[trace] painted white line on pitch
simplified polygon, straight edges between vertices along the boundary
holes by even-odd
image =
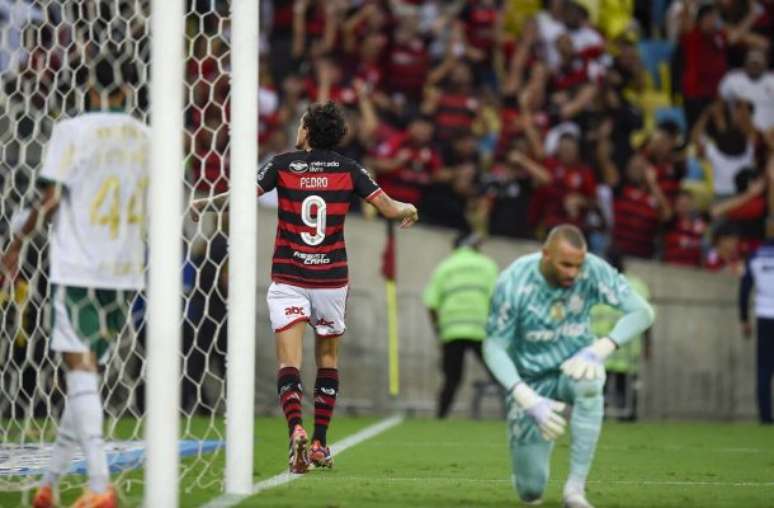
[[[305,475],[292,474],[288,472],[282,472],[270,478],[255,483],[252,488],[252,494],[248,495],[241,495],[225,494],[201,506],[200,508],[230,508],[236,505],[255,494],[283,485],[304,477]],[[334,456],[346,450],[380,434],[401,423],[405,418],[401,415],[395,415],[365,428],[360,431],[337,442],[331,445],[331,454]]]
[[[588,480],[588,484],[646,485],[653,486],[674,486],[697,487],[774,487],[774,482],[736,482],[706,481],[638,480]],[[510,479],[475,479],[460,477],[395,477],[375,478],[371,476],[363,476],[351,475],[349,476],[337,476],[337,480],[352,481],[359,481],[395,483],[434,482],[469,483],[476,484],[511,483]],[[324,481],[324,478],[310,476],[309,481]],[[559,480],[550,480],[549,483],[564,483]]]

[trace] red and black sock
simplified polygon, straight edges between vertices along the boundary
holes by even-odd
[[[323,446],[326,446],[327,430],[334,411],[339,384],[338,370],[334,368],[318,368],[314,392],[315,420],[315,424],[313,440],[319,440]]]
[[[299,370],[294,367],[285,367],[278,370],[277,381],[277,385],[279,400],[287,421],[290,434],[297,425],[302,425],[302,409],[301,402],[303,394]]]

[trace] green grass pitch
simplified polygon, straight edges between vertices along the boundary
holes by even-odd
[[[498,421],[432,420],[409,420],[336,456],[333,470],[311,471],[299,480],[260,493],[243,501],[239,507],[417,507],[509,507],[520,506],[511,485],[504,423]],[[646,423],[628,424],[606,423],[588,485],[589,499],[599,507],[774,507],[774,428],[748,424],[699,423]],[[287,448],[285,425],[280,418],[260,418],[256,420],[255,482],[271,477],[284,470]],[[569,439],[565,436],[557,444],[552,463],[552,471],[544,507],[560,507],[561,487],[567,471]],[[342,418],[335,418],[331,431],[331,441],[336,441],[377,421],[373,418]],[[184,480],[181,506],[196,507],[218,495],[215,487],[205,489],[187,488]],[[122,492],[122,507],[140,506],[142,493],[136,486],[128,492]],[[0,507],[20,506],[21,494],[0,494]],[[223,459],[222,454],[207,471],[192,471],[191,475],[210,473],[222,475]],[[77,492],[70,492],[63,501],[71,503]],[[126,475],[131,479],[140,479],[141,471]]]

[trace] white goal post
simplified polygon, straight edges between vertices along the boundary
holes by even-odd
[[[146,431],[147,452],[145,506],[178,506],[178,427],[179,371],[177,357],[180,341],[179,297],[181,284],[179,266],[181,254],[178,238],[181,230],[180,207],[182,194],[179,173],[168,169],[182,167],[183,13],[181,2],[154,0],[152,7],[151,125],[153,130],[150,205],[151,228],[149,269],[148,384],[154,388],[147,391],[148,411]],[[255,173],[258,156],[257,144],[258,124],[258,28],[259,2],[255,0],[231,0],[231,112],[230,147],[231,159],[229,212],[228,343],[227,367],[225,491],[230,494],[250,494],[252,487],[255,357],[256,251],[257,231]]]
[[[182,1],[153,0],[151,6],[151,143],[149,199],[149,217],[148,338],[147,395],[145,489],[145,506],[178,506],[178,402],[180,398],[178,351],[181,345],[180,315],[181,311],[180,296],[182,292],[181,260],[183,145],[183,73],[184,11]]]
[[[258,52],[259,0],[231,0],[232,31],[231,80],[231,143],[229,269],[228,342],[226,393],[226,446],[225,491],[230,494],[250,494],[252,487],[255,365],[256,299],[257,206],[255,177],[258,158]]]
[[[105,220],[149,222],[148,290],[139,291],[122,311],[131,317],[113,338],[99,376],[105,423],[103,431],[111,476],[122,504],[155,506],[176,506],[188,496],[219,491],[244,495],[252,489],[256,311],[256,196],[259,6],[259,0],[0,0],[0,185],[0,255],[4,254],[14,236],[42,195],[39,176],[55,125],[94,110],[89,94],[120,86],[124,95],[121,109],[152,128],[148,213],[112,213],[118,199],[90,198]],[[0,505],[20,494],[28,502],[49,464],[67,391],[61,356],[51,349],[53,284],[49,276],[49,234],[42,229],[25,241],[18,277],[0,276]],[[57,485],[64,501],[77,498],[87,481],[84,455],[78,450]],[[191,199],[217,194],[229,188],[234,191],[228,212],[206,212],[197,224],[192,221],[185,205]],[[105,85],[95,79],[96,63],[111,62],[115,83]],[[115,308],[97,309],[102,320]]]

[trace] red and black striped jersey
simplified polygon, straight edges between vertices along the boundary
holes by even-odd
[[[370,201],[382,191],[363,166],[354,161],[329,150],[311,150],[285,153],[274,157],[259,169],[257,179],[259,195],[276,188],[278,193],[278,221],[272,270],[272,281],[308,288],[334,288],[346,286],[348,282],[347,257],[343,231],[345,219],[353,194]]]

